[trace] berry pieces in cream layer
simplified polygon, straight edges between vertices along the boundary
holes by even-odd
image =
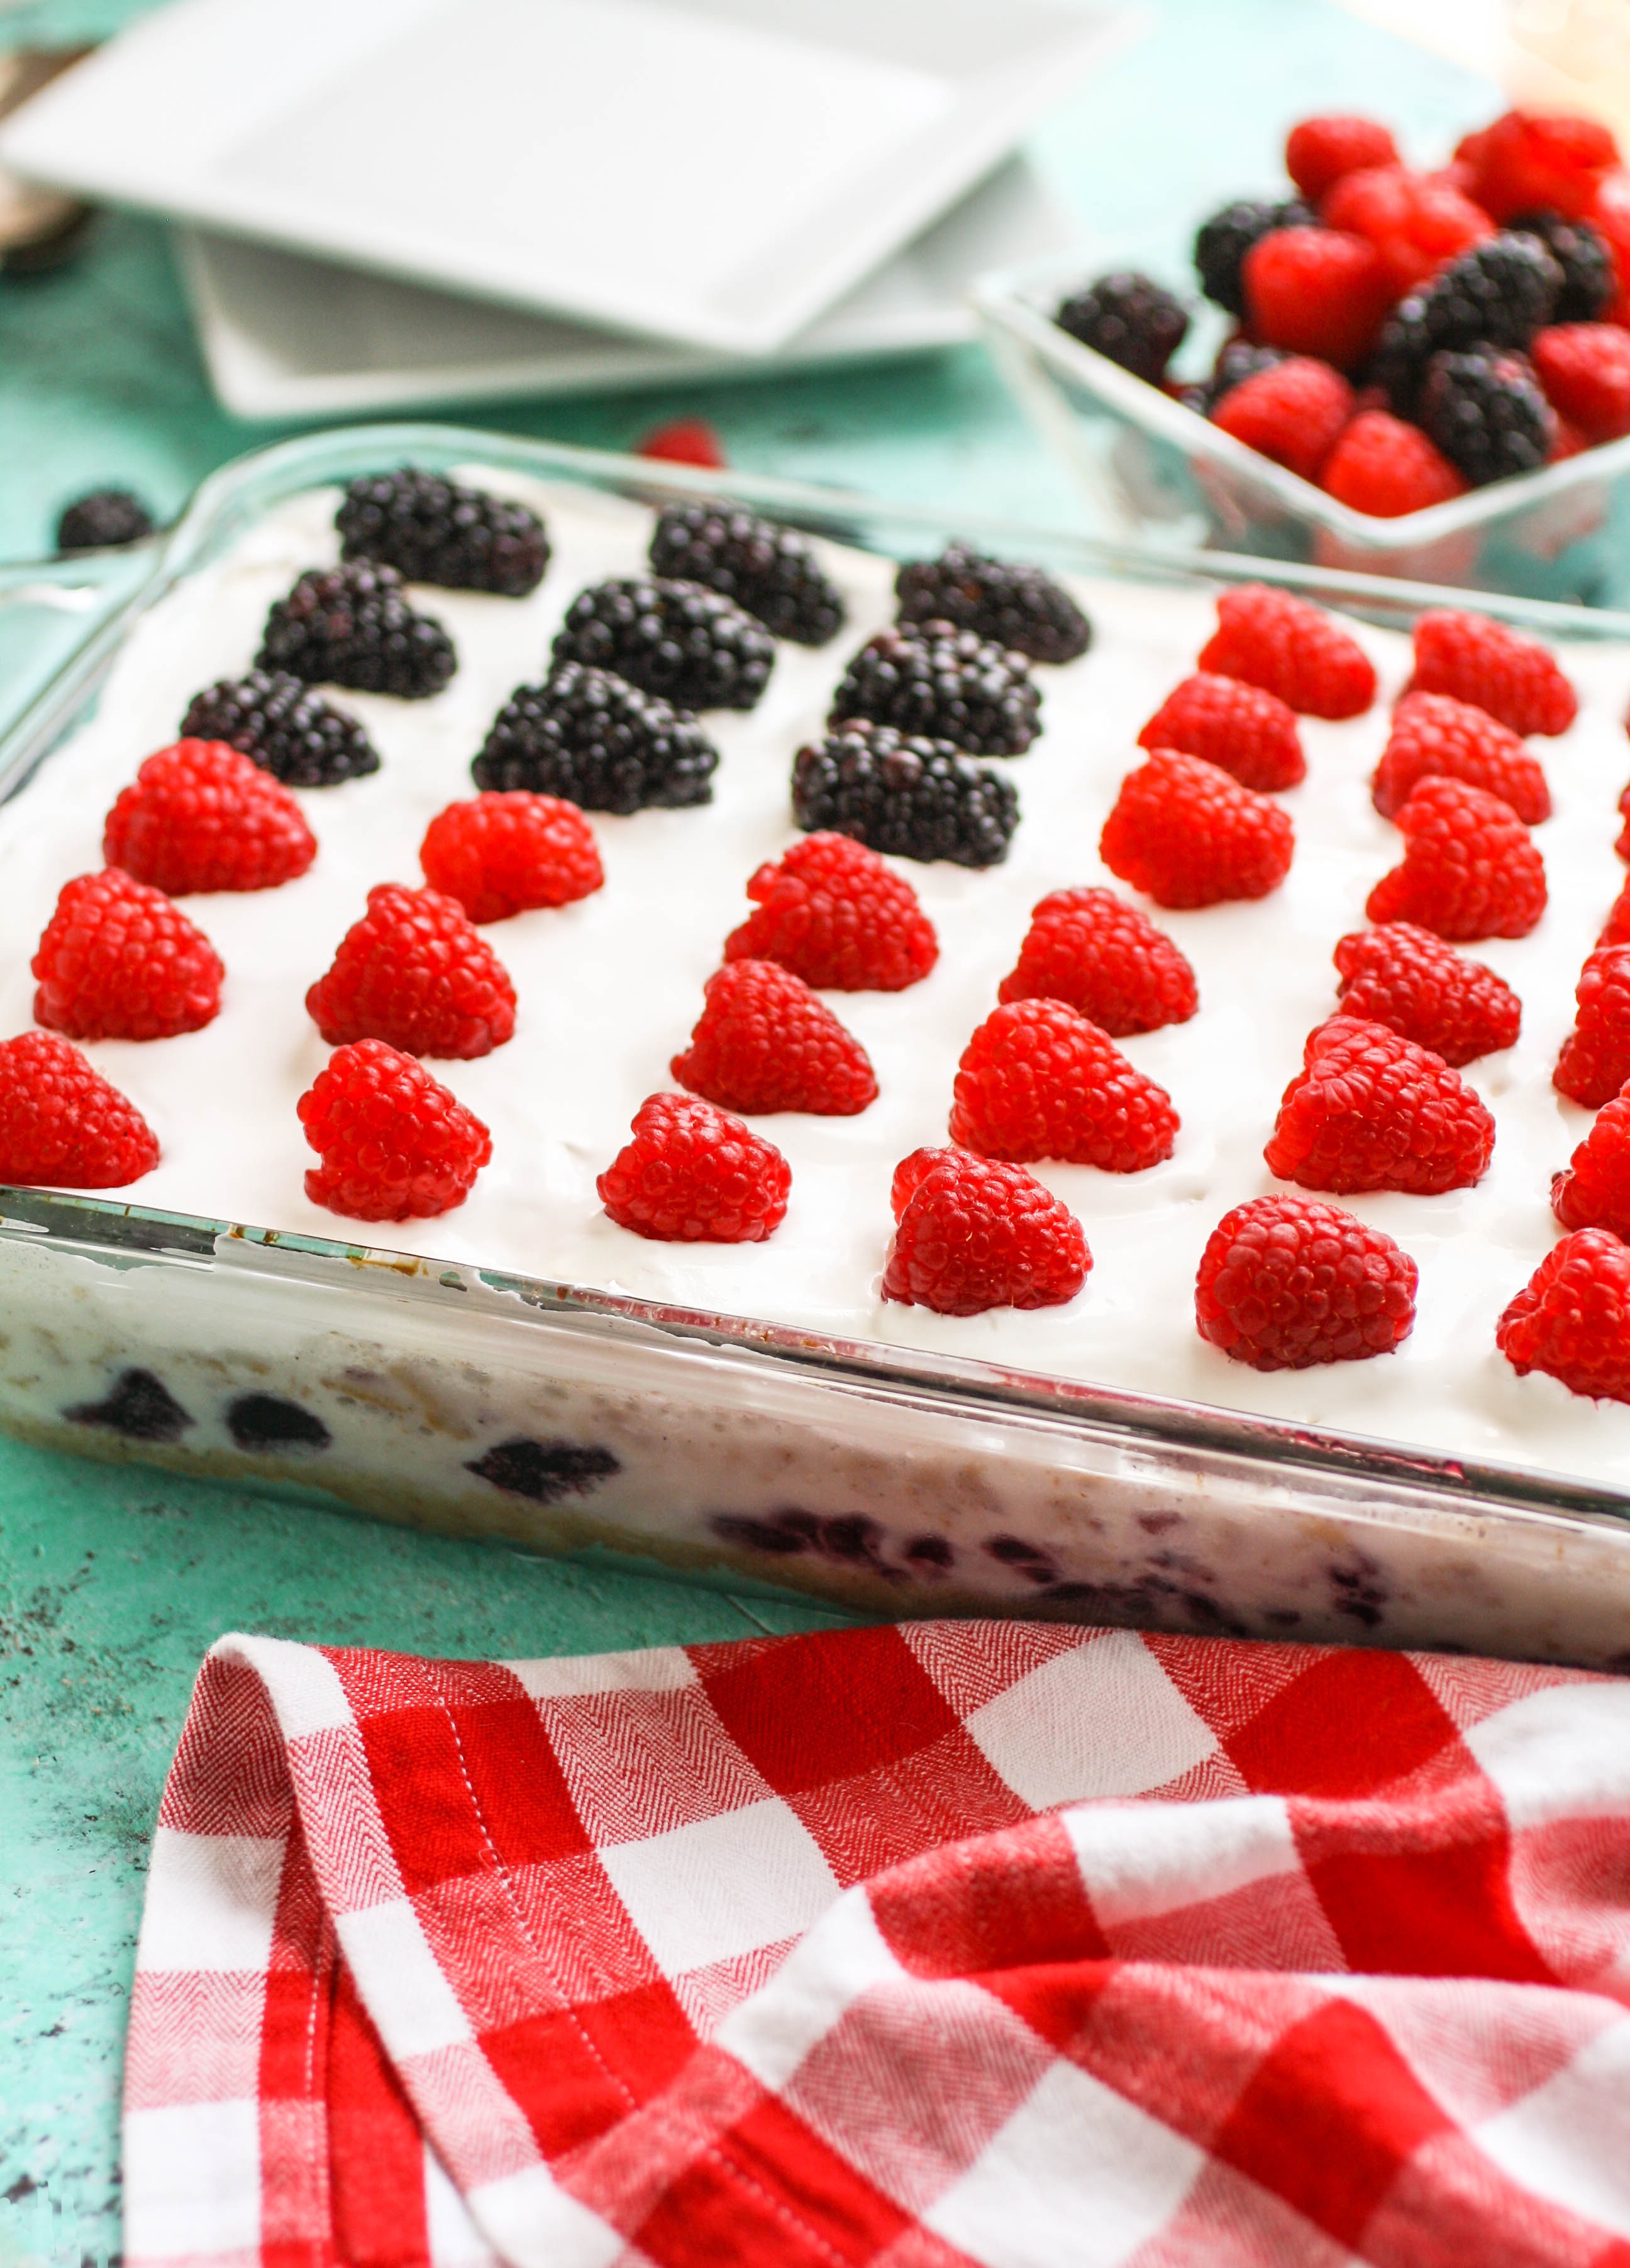
[[[298,1111],[333,1052],[306,1002],[384,885],[446,925],[459,909],[420,855],[448,806],[527,796],[526,783],[472,778],[471,765],[517,688],[540,688],[573,602],[602,593],[569,639],[579,708],[626,646],[690,617],[759,670],[768,634],[732,599],[651,601],[653,512],[632,503],[474,469],[461,477],[531,508],[547,528],[547,571],[521,595],[411,583],[403,598],[456,662],[441,686],[405,697],[322,684],[322,697],[363,730],[379,768],[286,788],[317,845],[310,863],[275,886],[192,892],[183,910],[223,963],[218,1012],[165,1039],[76,1038],[90,1064],[152,1130],[159,1160],[122,1194],[141,1205],[417,1254],[847,1339],[889,1343],[1613,1484],[1630,1475],[1630,1410],[1501,1352],[1500,1321],[1564,1233],[1550,1196],[1595,1120],[1552,1082],[1582,971],[1624,879],[1616,852],[1630,658],[1606,644],[1558,652],[1579,709],[1472,732],[1476,669],[1422,670],[1407,636],[1330,621],[1298,666],[1271,606],[1167,588],[1079,582],[1070,591],[1091,621],[1055,663],[1002,649],[1001,694],[1033,690],[1038,733],[1019,755],[962,754],[1018,803],[1005,856],[854,863],[873,932],[850,936],[830,855],[801,857],[789,788],[798,752],[827,743],[835,693],[859,653],[892,669],[892,564],[830,544],[811,547],[844,623],[820,646],[778,637],[750,708],[739,686],[680,728],[718,754],[683,804],[584,813],[583,873],[527,898],[472,932],[515,997],[513,1030],[426,1053],[425,1070],[491,1140],[461,1201],[374,1233],[306,1193],[327,1187]],[[34,956],[65,885],[103,867],[103,820],[206,691],[249,677],[269,612],[306,573],[339,564],[334,491],[281,505],[142,620],[87,723],[0,814],[0,1042],[35,1023]],[[1214,1232],[1236,1209],[1272,1197],[1339,1211],[1394,1245],[1416,1272],[1412,1326],[1390,1351],[1274,1369],[1235,1358],[1196,1325],[1196,1278]],[[722,968],[750,1007],[778,963],[855,1073],[838,1104],[757,1111],[698,1076],[692,1094],[744,1122],[742,1157],[784,1160],[788,1186],[675,1206],[693,1227],[667,1239],[657,1190],[607,1210],[601,1182],[623,1174],[641,1110],[683,1084]],[[988,1154],[1051,1192],[1081,1230],[1087,1258],[1044,1303],[940,1314],[895,1269],[896,1168],[997,1114]],[[1411,1127],[1447,1092],[1477,1133],[1475,1167],[1417,1175],[1346,1160],[1339,1114],[1308,1141],[1339,1164],[1279,1179],[1264,1158],[1321,1025],[1363,1016],[1352,1060],[1400,1061]],[[985,1058],[1011,1023],[1021,1039],[1068,1040],[1074,1079],[1106,1064],[1150,1123],[1126,1155],[1082,1116],[1077,1160]],[[1523,906],[1438,925],[1437,842],[1464,804],[1486,832],[1490,779],[1546,786],[1531,835],[1502,803]],[[1376,885],[1409,865],[1408,934],[1360,950]],[[908,821],[910,753],[942,735],[933,717],[875,760]],[[1214,748],[1236,711],[1254,737],[1239,781],[1184,745]],[[1115,964],[1063,981],[1044,972],[1079,935]],[[756,1224],[722,1241],[693,1233],[717,1204]],[[1137,843],[1100,854],[1107,819],[1137,806]],[[1458,1074],[1403,1073],[1447,1032]],[[1182,688],[1170,749],[1153,754],[1145,727]],[[400,1033],[345,1021],[343,1042],[403,1044]],[[1196,677],[1228,674],[1258,693],[1214,697]],[[989,636],[985,614],[917,642]],[[564,756],[541,792],[569,803]],[[1324,1344],[1293,1318],[1283,1344]]]

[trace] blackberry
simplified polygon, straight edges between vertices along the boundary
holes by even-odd
[[[644,577],[608,580],[586,590],[572,602],[552,646],[553,665],[572,661],[614,671],[628,681],[689,710],[753,708],[764,688],[774,658],[774,643],[763,625],[734,600],[697,583]]]
[[[1605,239],[1589,221],[1567,218],[1554,210],[1539,210],[1514,217],[1507,225],[1512,231],[1535,236],[1544,242],[1562,271],[1562,286],[1548,320],[1556,325],[1602,319],[1616,296],[1617,284],[1613,258]]]
[[[1432,357],[1420,396],[1420,423],[1439,450],[1476,487],[1545,465],[1555,431],[1554,417],[1526,357],[1517,352],[1479,346],[1464,352],[1442,351]]]
[[[1018,755],[1029,747],[1039,729],[1040,698],[1026,659],[942,620],[896,626],[877,634],[854,655],[834,693],[829,724],[858,717],[945,740],[974,755]]]
[[[56,549],[63,553],[120,545],[144,538],[153,532],[153,519],[141,501],[132,492],[116,488],[91,492],[70,504],[60,515],[56,531]]]
[[[399,572],[385,563],[360,562],[302,573],[287,596],[270,608],[254,667],[291,674],[307,683],[330,683],[411,699],[429,697],[441,689],[458,667],[454,647],[439,621],[417,614],[405,598]]]
[[[242,680],[220,681],[195,696],[181,725],[181,737],[225,742],[247,755],[288,786],[320,788],[376,772],[381,761],[362,725],[290,673],[256,670]]]
[[[1088,649],[1092,634],[1090,622],[1066,593],[1038,566],[995,560],[953,541],[937,561],[909,562],[899,569],[896,585],[898,615],[904,622],[945,621],[1037,661],[1058,665],[1074,659]]]
[[[365,559],[392,566],[407,581],[520,597],[531,593],[542,579],[551,553],[543,523],[535,512],[518,503],[405,467],[393,473],[362,476],[350,482],[336,518],[344,562]]]
[[[608,671],[568,661],[555,669],[544,685],[519,687],[498,714],[471,768],[475,782],[482,790],[523,791],[563,798],[584,808],[628,814],[648,806],[675,807],[710,802],[718,754],[692,716]]]
[[[1282,201],[1236,200],[1221,209],[1201,225],[1195,238],[1193,256],[1204,295],[1238,318],[1246,313],[1241,270],[1246,254],[1263,236],[1285,227],[1316,225],[1317,215],[1301,200]]]
[[[663,511],[653,531],[649,554],[653,572],[661,578],[688,580],[724,594],[757,618],[774,636],[814,647],[826,643],[845,621],[845,604],[804,537],[743,511],[700,503],[672,505]]]
[[[1507,231],[1475,245],[1400,301],[1382,331],[1369,376],[1385,390],[1399,416],[1412,416],[1428,363],[1436,353],[1477,347],[1526,347],[1535,332],[1548,323],[1562,286],[1563,270],[1538,237]]]
[[[1146,381],[1159,384],[1170,357],[1187,333],[1190,319],[1178,299],[1149,278],[1133,271],[1110,274],[1059,303],[1053,320],[1068,334]]]
[[[949,741],[903,734],[892,726],[857,719],[830,733],[822,744],[800,748],[793,769],[793,809],[797,824],[807,831],[830,829],[849,836],[878,851],[926,862],[943,859],[970,867],[991,866],[1005,859],[1019,815],[1017,793],[1009,778],[990,767],[969,762]]]

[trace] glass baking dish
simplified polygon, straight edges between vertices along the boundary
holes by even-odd
[[[46,1446],[301,1493],[389,1520],[545,1550],[630,1556],[703,1579],[792,1587],[869,1612],[1019,1612],[1154,1628],[1456,1648],[1622,1668],[1630,1665],[1630,1491],[1182,1403],[455,1263],[94,1197],[0,1188],[0,1427]],[[785,483],[704,474],[444,427],[395,424],[316,436],[259,452],[211,478],[178,526],[145,549],[0,571],[0,640],[46,658],[18,674],[0,734],[0,797],[11,794],[85,713],[129,630],[173,585],[215,558],[263,512],[297,493],[402,460],[439,470],[479,462],[653,504],[703,490],[884,556],[922,556],[954,534],[1063,569],[1200,590],[1262,575],[1403,627],[1442,593],[1429,587],[1211,554],[1196,561]],[[1630,617],[1495,599],[1487,611],[1556,636],[1630,643]]]
[[[1095,243],[981,279],[973,294],[995,362],[1041,436],[1072,468],[1102,526],[1129,539],[1169,546],[1199,546],[1567,603],[1614,607],[1630,605],[1630,437],[1398,519],[1358,513],[1073,338],[1051,319],[1060,298],[1096,275],[1134,268],[1164,284],[1193,309],[1191,331],[1173,364],[1175,375],[1200,377],[1231,326],[1222,311],[1198,299],[1185,242],[1165,233]]]

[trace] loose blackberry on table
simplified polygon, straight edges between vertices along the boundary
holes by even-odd
[[[1019,816],[1018,796],[1010,780],[988,766],[971,762],[951,742],[904,734],[892,726],[857,719],[835,728],[822,743],[800,749],[793,772],[793,807],[797,824],[807,831],[828,829],[852,836],[876,851],[927,862],[940,858],[974,868],[996,865],[1006,858]]]
[[[498,712],[472,766],[472,777],[482,790],[523,791],[561,798],[583,808],[629,814],[648,806],[684,807],[710,802],[719,755],[693,716],[609,671],[566,661],[541,685],[519,687]]]
[[[1189,329],[1189,317],[1176,297],[1144,275],[1124,271],[1109,275],[1060,301],[1054,320],[1066,333],[1147,382],[1160,383],[1169,360]]]
[[[741,510],[698,503],[670,504],[659,517],[648,552],[653,571],[658,578],[697,583],[735,600],[776,636],[812,647],[823,644],[843,626],[846,613],[842,597],[821,566],[811,545],[802,535]]]
[[[1044,663],[1061,665],[1081,657],[1090,646],[1092,631],[1088,618],[1052,578],[1036,565],[996,560],[953,541],[936,561],[909,562],[901,567],[895,582],[898,615],[902,622],[944,621]]]
[[[762,695],[774,659],[774,642],[763,625],[735,601],[697,583],[649,577],[610,578],[583,591],[572,603],[552,647],[553,665],[575,662],[614,672],[631,683],[689,710],[753,708]]]
[[[257,670],[290,673],[307,683],[328,683],[409,699],[427,698],[440,691],[457,670],[456,650],[439,622],[412,608],[395,568],[370,562],[353,562],[333,568],[307,570],[269,611],[254,666]]]
[[[520,597],[536,588],[549,563],[550,548],[542,519],[524,504],[406,467],[391,473],[360,476],[350,482],[335,519],[344,561],[368,559],[394,567],[406,580]]]
[[[247,755],[286,785],[310,788],[328,786],[376,772],[381,762],[364,727],[291,673],[255,670],[239,681],[223,680],[195,695],[181,721],[180,737],[225,742]]]
[[[943,621],[896,626],[879,633],[855,654],[834,692],[829,723],[859,717],[951,742],[968,754],[1011,756],[1024,753],[1039,732],[1040,694],[1030,680],[1027,659]]]
[[[1317,216],[1299,199],[1283,201],[1235,200],[1225,205],[1201,225],[1194,242],[1194,261],[1205,296],[1238,318],[1245,314],[1244,291],[1241,270],[1247,254],[1265,235],[1289,226],[1312,226]]]
[[[136,541],[153,533],[154,523],[144,504],[130,491],[121,488],[95,490],[67,504],[58,519],[55,547],[60,553],[104,548]]]

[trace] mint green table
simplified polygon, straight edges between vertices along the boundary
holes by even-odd
[[[0,1440],[0,2268],[33,2259],[100,2264],[119,2248],[116,2129],[121,2041],[148,1837],[196,1663],[214,1637],[235,1626],[306,1639],[454,1654],[537,1655],[789,1631],[834,1619],[811,1610],[395,1532],[333,1513],[48,1455]],[[1390,119],[1423,160],[1493,110],[1494,90],[1371,31],[1324,0],[1165,0],[1146,37],[1036,136],[1034,155],[1088,224],[1108,230],[1274,182],[1284,126],[1310,108],[1369,108]],[[55,278],[0,282],[0,558],[38,555],[63,500],[93,485],[129,484],[170,515],[207,471],[274,433],[231,420],[210,398],[159,227],[107,215],[88,256]],[[734,465],[1058,521],[1079,516],[1074,497],[1021,423],[981,353],[971,350],[848,374],[473,411],[473,422],[590,446],[625,447],[663,417],[696,411],[716,423]],[[116,0],[48,0],[0,15],[0,39],[55,44],[102,35],[137,11]]]

